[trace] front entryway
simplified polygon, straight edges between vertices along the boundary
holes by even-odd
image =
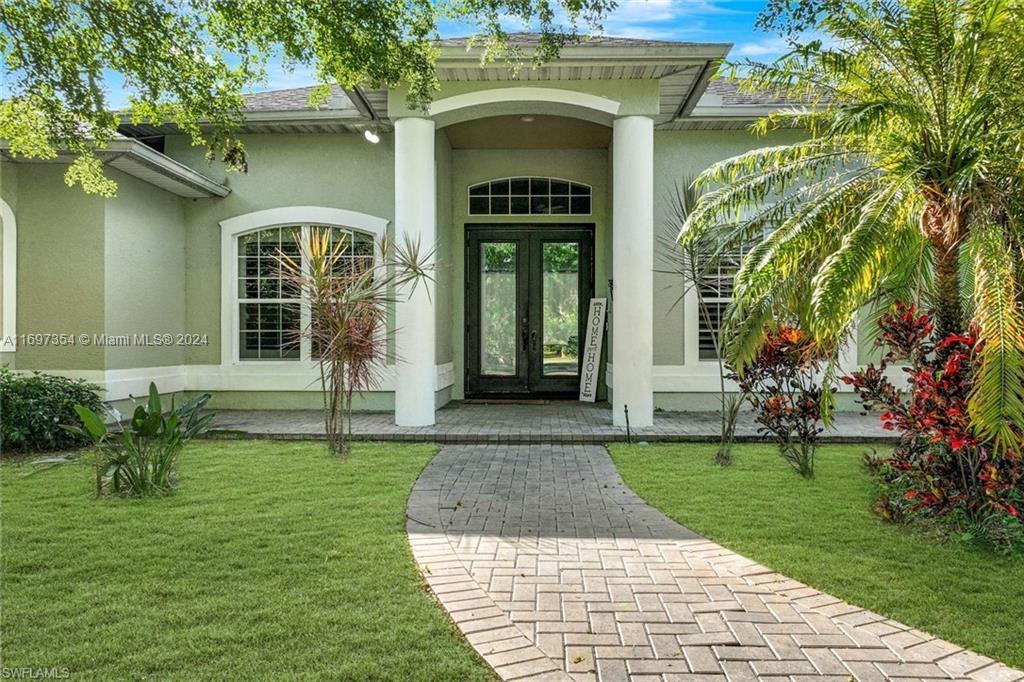
[[[593,294],[593,225],[466,225],[466,305],[466,392],[468,397],[507,397],[528,396],[575,397],[579,388],[579,348],[583,339],[585,308]]]

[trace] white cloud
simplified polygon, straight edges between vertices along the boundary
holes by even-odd
[[[735,47],[731,56],[736,57],[747,57],[757,59],[770,58],[774,58],[783,54],[789,51],[790,47],[785,39],[777,36],[772,36],[759,40],[740,44]]]
[[[706,19],[717,16],[745,14],[743,12],[726,7],[721,0],[625,0],[602,23],[606,34],[615,36],[654,39],[679,40],[695,39],[709,32]]]

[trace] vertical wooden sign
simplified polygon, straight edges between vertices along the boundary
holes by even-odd
[[[607,304],[607,298],[591,298],[589,310],[586,322],[586,338],[580,360],[581,367],[579,401],[595,402],[597,393]]]

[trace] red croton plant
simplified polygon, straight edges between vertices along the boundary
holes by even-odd
[[[811,477],[814,473],[814,456],[822,428],[822,410],[823,388],[817,380],[823,359],[807,334],[797,327],[783,325],[775,330],[767,329],[764,344],[756,359],[745,368],[742,374],[734,372],[726,377],[737,382],[743,397],[755,410],[760,432],[773,438],[779,446],[783,458],[802,476]]]
[[[1024,546],[1024,467],[1020,451],[996,452],[989,443],[979,439],[972,429],[967,407],[980,349],[974,327],[966,334],[937,338],[931,316],[910,305],[901,305],[880,320],[881,335],[877,343],[888,350],[881,361],[842,379],[857,391],[860,401],[867,409],[880,409],[883,428],[900,433],[899,443],[888,457],[870,461],[883,491],[877,506],[881,513],[896,520],[929,518],[945,520],[964,533],[1009,548]],[[898,388],[888,377],[887,368],[898,362],[908,379],[906,388]]]

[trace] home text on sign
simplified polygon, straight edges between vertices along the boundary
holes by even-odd
[[[581,359],[581,374],[579,400],[590,402],[596,401],[605,320],[607,304],[607,298],[592,298],[590,303],[586,329],[586,340]]]

